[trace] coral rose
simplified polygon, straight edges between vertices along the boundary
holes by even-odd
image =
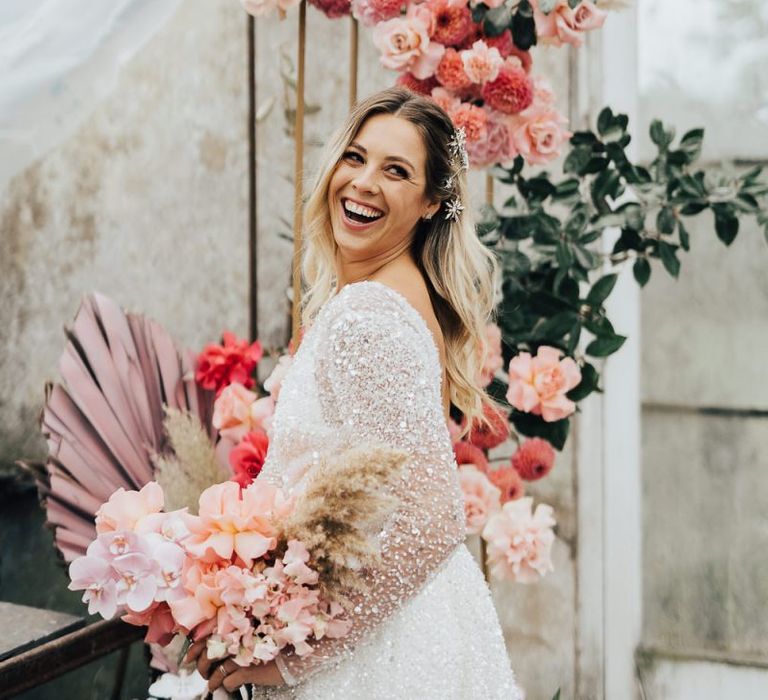
[[[456,459],[457,465],[470,465],[474,466],[480,471],[486,473],[489,469],[488,461],[482,450],[474,445],[464,441],[460,441],[453,444],[454,455]]]
[[[451,90],[458,91],[470,87],[472,82],[465,72],[463,61],[459,53],[454,48],[447,48],[444,53],[435,71],[435,76],[440,84]]]
[[[267,435],[262,431],[249,432],[245,437],[229,454],[229,462],[234,474],[233,480],[237,482],[243,488],[247,487],[260,473],[266,459],[269,443]]]
[[[431,99],[439,106],[450,116],[451,116],[453,112],[461,106],[461,100],[454,93],[443,87],[435,87],[431,92]]]
[[[487,476],[471,465],[464,465],[459,467],[459,483],[463,492],[467,534],[479,534],[488,521],[489,517],[500,510],[500,490],[490,482]]]
[[[251,375],[254,369],[263,356],[263,351],[260,341],[255,341],[250,344],[245,340],[240,340],[232,332],[226,331],[223,334],[223,345],[208,344],[197,357],[195,377],[197,383],[206,389],[215,390],[217,397],[225,387],[233,382],[238,382],[247,388],[254,387],[254,381]]]
[[[523,352],[511,359],[508,367],[509,385],[506,397],[508,402],[517,410],[543,416],[543,420],[550,422],[563,419],[574,412],[575,404],[564,395],[581,382],[581,372],[575,361],[570,357],[560,358],[562,352],[556,348],[548,346],[540,346],[534,359],[528,352]]]
[[[525,497],[505,503],[500,512],[491,515],[482,533],[482,537],[488,542],[488,559],[492,575],[498,578],[509,578],[521,583],[533,583],[546,573],[554,570],[551,560],[551,550],[555,537],[552,528],[556,523],[552,515],[553,510],[549,505],[539,504],[536,508],[535,513],[531,514],[533,498]]]
[[[501,503],[503,504],[511,500],[516,500],[524,496],[525,491],[525,487],[521,476],[515,468],[511,466],[494,469],[488,472],[488,479],[501,491]]]
[[[472,143],[484,139],[486,132],[486,123],[487,119],[485,110],[470,103],[466,102],[460,104],[450,112],[450,116],[456,128],[463,128],[465,133],[467,143]]]
[[[489,47],[484,40],[475,41],[471,49],[461,51],[460,54],[466,75],[475,83],[483,83],[494,80],[498,75],[500,69],[504,62],[498,49],[494,47]]]
[[[265,397],[258,399],[256,394],[237,382],[225,387],[215,402],[212,423],[218,430],[222,436],[236,442],[240,441],[247,433],[256,428],[267,428],[274,411],[274,401],[272,397]]]
[[[484,403],[483,406],[484,417],[490,421],[489,427],[485,427],[477,420],[474,421],[467,438],[468,442],[482,449],[492,449],[506,441],[510,434],[510,429],[507,416],[502,412],[489,403]],[[466,417],[462,422],[462,427],[466,426]]]
[[[555,7],[548,13],[544,13],[539,9],[537,0],[532,0],[537,37],[547,43],[559,46],[565,43],[578,47],[584,43],[583,32],[601,27],[607,15],[604,11],[599,10],[592,2],[584,0],[572,9],[569,4],[568,0],[559,0]]]
[[[486,324],[485,331],[486,349],[481,370],[480,382],[483,387],[487,387],[492,381],[497,371],[503,367],[502,346],[502,336],[500,327],[492,322]]]
[[[482,96],[489,106],[506,114],[516,114],[528,108],[533,103],[533,84],[530,78],[523,68],[518,59],[510,56],[505,62],[495,80],[487,82],[482,89]]]
[[[373,41],[381,53],[380,61],[383,66],[398,71],[408,70],[417,78],[423,80],[433,75],[445,49],[442,44],[430,41],[425,15],[414,13],[410,17],[394,18],[376,25],[373,32]]]
[[[518,116],[517,124],[512,128],[512,136],[515,147],[529,164],[543,164],[559,156],[561,147],[572,135],[565,127],[568,120],[551,107],[544,106],[533,108]]]
[[[555,458],[555,450],[549,442],[541,438],[530,438],[524,442],[512,456],[511,463],[523,479],[530,481],[537,480],[547,475],[554,466]]]

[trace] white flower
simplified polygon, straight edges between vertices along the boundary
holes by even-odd
[[[172,700],[197,700],[207,693],[208,683],[196,670],[189,674],[182,670],[177,674],[165,673],[149,687],[149,693],[155,698],[160,698]]]

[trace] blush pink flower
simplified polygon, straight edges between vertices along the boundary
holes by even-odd
[[[520,411],[541,415],[544,421],[551,422],[563,419],[575,411],[575,404],[564,395],[581,382],[581,372],[575,361],[568,357],[560,359],[562,352],[556,348],[548,346],[540,346],[535,357],[526,352],[521,353],[510,360],[508,371],[509,383],[506,399],[513,407]]]
[[[549,571],[554,570],[551,558],[551,550],[555,537],[552,529],[556,524],[551,506],[539,504],[532,515],[532,498],[525,497],[520,499],[507,502],[498,513],[492,514],[482,532],[482,536],[488,543],[488,560],[492,575],[498,578],[507,578],[522,583],[534,583]]]
[[[511,117],[495,110],[486,108],[487,119],[486,124],[486,136],[483,140],[467,144],[467,151],[470,163],[473,167],[482,168],[499,163],[505,165],[511,163],[518,154],[513,142],[510,130],[511,122]]]
[[[277,531],[273,523],[273,517],[286,509],[286,502],[281,491],[263,481],[257,480],[242,491],[237,483],[230,481],[211,486],[202,493],[199,499],[199,516],[190,518],[189,526],[191,534],[185,542],[185,548],[194,556],[204,561],[230,560],[235,554],[248,565],[275,547]]]
[[[283,380],[288,372],[293,362],[294,357],[290,355],[286,354],[280,356],[277,363],[270,374],[264,382],[264,388],[270,395],[275,402],[277,402],[282,384]]]
[[[429,16],[414,12],[409,16],[387,20],[377,25],[373,31],[373,42],[381,53],[380,62],[384,67],[400,71],[408,70],[418,79],[426,79],[433,75],[445,49],[443,45],[430,40],[427,23]]]
[[[497,371],[501,369],[504,363],[502,355],[502,337],[501,330],[495,323],[491,322],[486,325],[485,331],[486,349],[480,375],[480,382],[481,386],[486,387],[491,383]]]
[[[291,577],[300,585],[312,585],[318,583],[318,573],[307,566],[310,556],[309,552],[304,544],[297,540],[289,540],[287,546],[287,550],[283,557],[284,569],[285,574]]]
[[[461,99],[444,87],[435,87],[431,92],[431,99],[439,106],[450,116],[461,104]]]
[[[547,475],[554,466],[555,458],[555,450],[549,442],[541,438],[530,438],[523,443],[514,454],[511,461],[512,465],[522,478],[530,481],[537,480]]]
[[[521,476],[514,467],[508,466],[489,471],[488,478],[501,492],[501,503],[503,504],[511,500],[516,500],[524,496],[525,491],[525,487]]]
[[[466,529],[468,534],[479,534],[492,514],[500,510],[500,501],[501,493],[499,489],[491,483],[486,475],[471,465],[461,465],[459,469],[459,483],[463,493],[466,522]]]
[[[484,139],[486,134],[486,111],[481,107],[476,106],[468,102],[461,102],[450,114],[451,119],[456,128],[463,128],[466,136],[467,143],[473,143]]]
[[[98,557],[86,556],[81,556],[72,561],[69,567],[69,576],[71,580],[68,586],[69,590],[84,590],[82,601],[88,604],[88,614],[99,614],[106,619],[111,619],[117,611],[116,577],[109,563]]]
[[[502,56],[497,48],[488,46],[484,40],[475,41],[471,49],[460,51],[465,73],[473,82],[481,84],[495,79],[498,75],[500,69],[504,62]]]
[[[561,148],[568,140],[572,134],[565,128],[567,120],[551,107],[543,106],[533,108],[518,116],[517,122],[512,129],[512,136],[515,147],[529,164],[543,164],[552,160],[559,156]]]
[[[405,3],[404,0],[352,0],[351,10],[353,16],[365,26],[372,27],[386,20],[399,16],[402,8]]]
[[[247,433],[257,428],[263,428],[274,413],[274,400],[272,396],[259,399],[257,395],[237,382],[233,382],[222,390],[215,402],[212,423],[222,436],[236,442],[242,440]]]
[[[250,344],[245,340],[238,339],[233,333],[226,331],[222,335],[223,345],[208,344],[197,357],[195,377],[196,382],[206,389],[215,390],[217,397],[225,387],[234,382],[238,382],[247,388],[254,387],[254,381],[251,375],[254,369],[263,356],[263,348],[258,340]]]
[[[557,46],[566,43],[578,47],[584,43],[583,35],[585,31],[596,29],[602,26],[607,16],[605,12],[600,10],[591,2],[584,0],[572,9],[567,0],[559,0],[555,7],[548,13],[544,13],[539,9],[537,0],[532,0],[537,37],[545,42]]]
[[[118,489],[110,496],[109,500],[100,507],[96,514],[96,531],[100,534],[118,530],[136,531],[148,517],[158,513],[162,510],[164,503],[164,495],[161,487],[155,482],[149,482],[139,491],[127,491],[122,487]]]
[[[469,465],[473,466],[483,473],[488,472],[489,468],[488,460],[482,450],[474,445],[464,441],[454,442],[453,449],[457,465]]]
[[[483,98],[490,107],[506,114],[517,114],[528,108],[533,102],[533,83],[518,59],[511,57],[506,59],[496,78],[484,84],[482,91]]]

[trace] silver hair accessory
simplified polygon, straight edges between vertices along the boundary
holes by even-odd
[[[461,211],[465,210],[458,196],[451,200],[446,203],[446,208],[445,219],[449,220],[458,221]]]
[[[458,160],[460,167],[465,170],[468,169],[469,161],[465,145],[466,145],[466,133],[463,127],[459,127],[454,130],[454,133],[448,144],[452,157]]]

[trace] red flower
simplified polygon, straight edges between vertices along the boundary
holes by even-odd
[[[503,443],[509,437],[510,431],[507,416],[490,404],[485,403],[483,409],[485,417],[490,420],[490,427],[483,427],[476,419],[468,435],[467,440],[472,444],[481,449],[491,449]],[[466,424],[466,417],[462,421],[462,429]]]
[[[480,471],[484,473],[488,472],[489,467],[487,459],[485,455],[481,449],[465,441],[460,441],[453,444],[453,448],[456,460],[458,465],[470,464],[475,466]]]
[[[473,24],[470,9],[466,6],[452,4],[447,0],[430,0],[428,6],[434,15],[434,31],[430,39],[445,45],[455,45],[461,42],[472,28]]]
[[[511,466],[507,466],[489,472],[487,475],[489,479],[502,492],[501,499],[502,504],[512,500],[516,500],[522,497],[525,492],[525,487],[522,478],[515,468]]]
[[[422,80],[416,78],[411,73],[406,71],[398,77],[396,84],[404,87],[419,95],[430,96],[433,88],[438,86],[438,83],[434,76],[430,76],[429,78]]]
[[[351,4],[351,0],[309,0],[309,2],[323,12],[328,18],[337,18],[348,15],[350,14]]]
[[[523,68],[515,62],[507,61],[501,69],[496,79],[485,84],[482,89],[482,98],[493,108],[508,114],[517,114],[531,105],[533,101],[534,93],[532,81]]]
[[[226,386],[234,382],[238,382],[247,388],[251,388],[254,384],[251,374],[263,355],[263,348],[258,340],[249,345],[247,341],[238,339],[233,333],[226,330],[223,334],[223,345],[207,344],[197,358],[195,379],[204,389],[215,390],[217,397]]]
[[[265,431],[257,430],[247,434],[240,443],[229,452],[229,462],[234,474],[233,479],[243,488],[247,487],[259,474],[264,464],[269,445],[269,441]]]
[[[472,82],[466,74],[464,70],[463,61],[458,52],[452,48],[447,48],[436,69],[435,76],[441,85],[451,90],[461,90],[471,86]]]
[[[523,479],[530,481],[537,480],[547,475],[554,466],[555,456],[555,451],[549,442],[541,438],[530,438],[522,444],[512,457],[511,463]]]

